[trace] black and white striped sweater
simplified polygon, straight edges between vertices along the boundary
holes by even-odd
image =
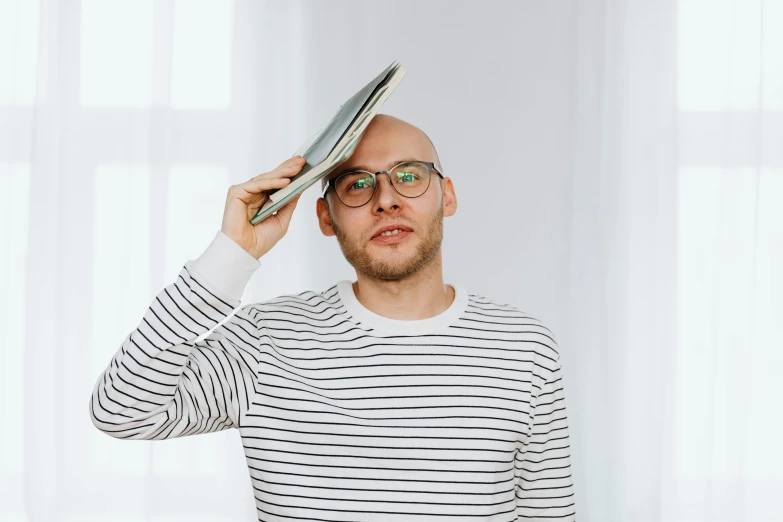
[[[220,231],[202,256],[185,264],[177,279],[156,296],[137,328],[128,335],[95,385],[89,404],[91,420],[97,428],[115,438],[157,440],[237,428],[241,435],[260,521],[437,521],[442,522],[575,521],[575,509],[567,419],[559,350],[553,334],[539,321],[510,305],[498,304],[452,283],[456,296],[449,308],[433,318],[410,321],[388,319],[372,312],[356,299],[350,281],[342,280],[322,292],[309,291],[239,307],[243,288],[260,263]]]

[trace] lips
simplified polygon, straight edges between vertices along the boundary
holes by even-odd
[[[380,228],[373,234],[372,238],[374,238],[386,231],[392,231],[396,229],[400,229],[402,231],[412,232],[411,228],[402,224],[392,224]]]

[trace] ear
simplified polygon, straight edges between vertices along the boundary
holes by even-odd
[[[443,205],[444,209],[444,217],[450,216],[455,214],[457,210],[457,199],[452,180],[448,177],[444,177],[441,181],[442,196],[444,199]]]
[[[336,235],[332,226],[332,222],[328,202],[325,197],[319,197],[317,201],[316,212],[319,226],[322,232],[326,236],[334,236]]]

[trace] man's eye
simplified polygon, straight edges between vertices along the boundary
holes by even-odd
[[[355,182],[351,185],[352,190],[353,189],[360,189],[365,188],[366,185],[372,185],[371,181],[367,179],[363,179]]]

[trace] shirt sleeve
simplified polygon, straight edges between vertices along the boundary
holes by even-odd
[[[260,262],[219,231],[212,243],[198,259],[186,263],[175,281],[159,292],[146,311],[140,323],[125,339],[95,383],[89,403],[90,418],[96,428],[115,438],[157,440],[218,431],[242,425],[243,417],[253,399],[257,374],[258,328],[246,308],[237,310],[245,286]],[[201,342],[196,339],[213,329]],[[219,324],[236,310],[233,317]]]
[[[516,496],[516,512],[518,520],[533,522],[574,522],[576,515],[570,456],[570,447],[565,398],[560,357],[558,353],[553,370],[548,371],[534,406],[531,416],[532,421],[526,438],[515,456]]]

